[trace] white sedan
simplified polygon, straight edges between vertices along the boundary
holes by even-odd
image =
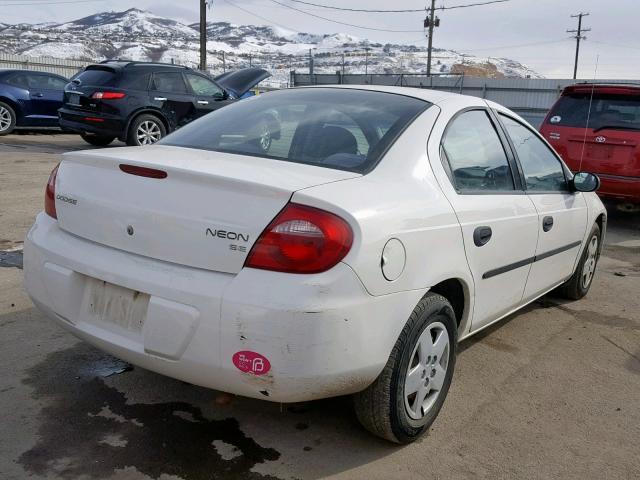
[[[194,384],[274,402],[296,402],[354,393],[356,414],[366,429],[393,442],[408,443],[419,437],[435,419],[447,395],[454,368],[457,343],[558,287],[571,300],[584,296],[591,285],[606,226],[606,211],[594,192],[600,181],[590,173],[572,174],[542,137],[527,123],[505,107],[477,98],[413,88],[354,86],[291,89],[269,93],[225,107],[181,129],[152,146],[66,153],[47,184],[45,207],[26,238],[24,256],[26,288],[37,307],[75,335],[131,363]]]

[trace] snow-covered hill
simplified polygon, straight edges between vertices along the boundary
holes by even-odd
[[[343,69],[347,73],[426,73],[427,47],[404,44],[387,44],[375,43],[344,33],[336,33],[323,35],[293,32],[278,27],[231,24],[227,22],[211,22],[207,24],[208,42],[208,66],[214,74],[226,69],[252,65],[267,68],[275,75],[270,81],[277,86],[287,83],[290,69],[307,73],[309,65],[309,50],[313,52],[315,73],[325,73]],[[199,59],[199,24],[188,25],[138,9],[130,9],[122,12],[104,12],[61,24],[49,23],[8,25],[0,23],[0,51],[31,56],[51,56],[57,58],[99,60],[114,58],[149,61],[173,62],[197,67]],[[463,72],[476,76],[499,77],[541,77],[537,73],[516,61],[503,58],[485,58],[466,56],[453,50],[434,49],[432,69],[437,73]]]
[[[102,12],[70,22],[57,25],[50,25],[51,29],[88,35],[92,34],[122,36],[141,36],[167,38],[175,36],[193,37],[198,34],[192,28],[177,21],[158,16],[151,13],[134,8],[121,12]]]

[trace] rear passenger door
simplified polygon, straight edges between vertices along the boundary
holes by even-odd
[[[152,78],[150,92],[151,105],[161,110],[170,123],[172,129],[177,128],[187,123],[195,118],[195,111],[193,103],[193,96],[188,89],[181,71],[162,71],[160,72],[154,72]]]
[[[571,276],[586,232],[588,215],[586,203],[581,192],[570,192],[567,177],[567,173],[560,160],[534,130],[514,118],[503,113],[497,114],[508,136],[522,172],[527,195],[534,204],[538,214],[538,240],[535,256],[525,291],[525,300],[533,299]]]
[[[481,107],[461,111],[449,121],[441,141],[441,160],[453,188],[442,188],[455,210],[460,224],[468,263],[473,276],[475,290],[471,329],[476,330],[502,317],[520,305],[536,247],[538,232],[538,216],[533,204],[522,188],[521,179],[503,133],[497,126],[497,121],[489,110]]]
[[[58,124],[58,115],[57,110],[62,106],[65,86],[68,82],[64,79],[60,77],[43,73],[39,73],[31,76],[30,83],[30,98],[38,104],[38,109],[42,117],[42,124],[48,126],[53,126]]]

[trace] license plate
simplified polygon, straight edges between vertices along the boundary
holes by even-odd
[[[609,145],[590,145],[588,149],[587,154],[589,157],[598,160],[605,160],[610,159],[612,155],[613,147]]]
[[[100,321],[117,325],[127,330],[141,332],[146,316],[150,295],[99,280],[90,278],[88,282],[88,300],[87,309],[90,316]]]
[[[80,95],[78,94],[73,93],[68,95],[68,103],[72,105],[80,105]]]

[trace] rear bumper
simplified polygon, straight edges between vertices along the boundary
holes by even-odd
[[[59,124],[62,129],[79,133],[87,133],[104,136],[112,136],[120,138],[124,136],[125,122],[121,118],[100,113],[95,113],[88,111],[82,111],[65,108],[61,108],[58,112],[59,116]],[[86,120],[90,118],[97,120]]]
[[[640,203],[640,177],[630,177],[601,174],[597,174],[601,181],[601,186],[597,193],[601,197],[636,203]]]
[[[36,306],[70,332],[102,349],[135,365],[191,383],[245,396],[280,402],[296,402],[353,393],[366,388],[380,373],[406,320],[424,292],[414,291],[376,297],[369,296],[351,268],[342,263],[327,272],[315,275],[291,275],[245,268],[235,275],[176,265],[105,247],[64,232],[53,219],[41,212],[26,239],[24,253],[25,286]],[[88,286],[94,278],[151,295],[141,331],[135,331],[96,319],[88,313]],[[264,375],[241,372],[232,362],[234,354],[242,351],[256,352],[268,359],[272,369]]]

